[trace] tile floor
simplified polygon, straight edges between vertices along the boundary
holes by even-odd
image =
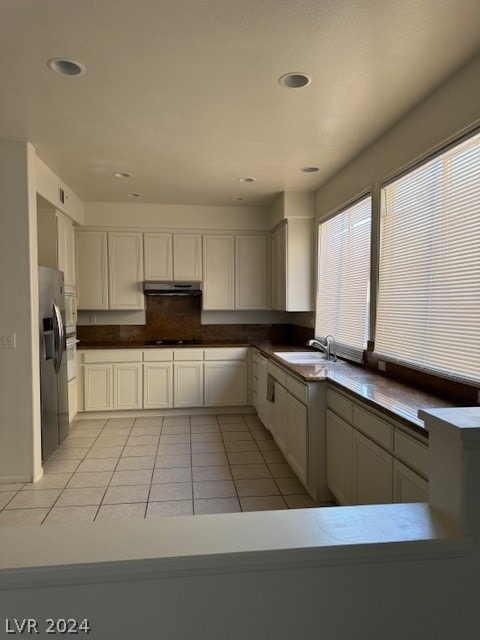
[[[34,484],[0,484],[0,525],[9,525],[97,521],[111,519],[138,518],[311,507],[318,506],[310,497],[291,469],[270,435],[255,414],[204,415],[102,419],[84,419],[72,423],[69,435],[45,465],[43,478]]]

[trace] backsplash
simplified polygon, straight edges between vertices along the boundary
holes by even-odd
[[[146,325],[94,325],[77,327],[77,336],[81,342],[140,342],[158,339],[170,340],[177,339],[195,339],[205,341],[218,341],[241,340],[250,342],[265,340],[280,342],[292,340],[296,342],[304,342],[313,335],[313,330],[284,324],[253,324],[201,325],[201,301],[199,297],[160,296],[158,297],[147,297]]]

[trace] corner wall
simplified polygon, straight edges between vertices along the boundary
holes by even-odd
[[[0,219],[1,223],[0,242],[0,336],[15,336],[16,347],[12,349],[0,349],[0,481],[28,480],[37,479],[41,474],[41,451],[38,331],[38,284],[36,218],[35,151],[29,143],[1,140],[0,145]]]

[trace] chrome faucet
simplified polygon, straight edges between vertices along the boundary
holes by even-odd
[[[325,354],[325,359],[336,361],[336,356],[334,346],[335,342],[333,336],[328,335],[323,338],[315,338],[307,341],[307,346],[316,348]]]

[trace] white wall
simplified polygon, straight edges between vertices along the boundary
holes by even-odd
[[[0,144],[0,219],[1,223],[0,244],[0,336],[16,335],[16,349],[0,349],[0,481],[29,480],[41,474],[40,405],[38,333],[38,283],[36,226],[35,151],[29,143],[2,140]]]
[[[84,222],[83,203],[73,191],[66,185],[59,178],[43,161],[36,157],[36,191],[51,204],[56,209],[60,210],[65,214],[75,223],[82,225]],[[59,202],[59,187],[65,190],[65,203]]]
[[[480,57],[479,55],[459,72],[441,86],[402,119],[383,136],[323,185],[316,193],[316,215],[320,219],[331,211],[345,203],[373,185],[378,190],[379,183],[406,165],[437,147],[474,123],[480,124]]]
[[[86,202],[84,206],[84,218],[86,226],[126,227],[173,229],[195,229],[206,230],[210,229],[241,230],[268,230],[270,226],[270,214],[268,208],[260,207],[234,206],[176,205],[162,204],[117,203]]]

